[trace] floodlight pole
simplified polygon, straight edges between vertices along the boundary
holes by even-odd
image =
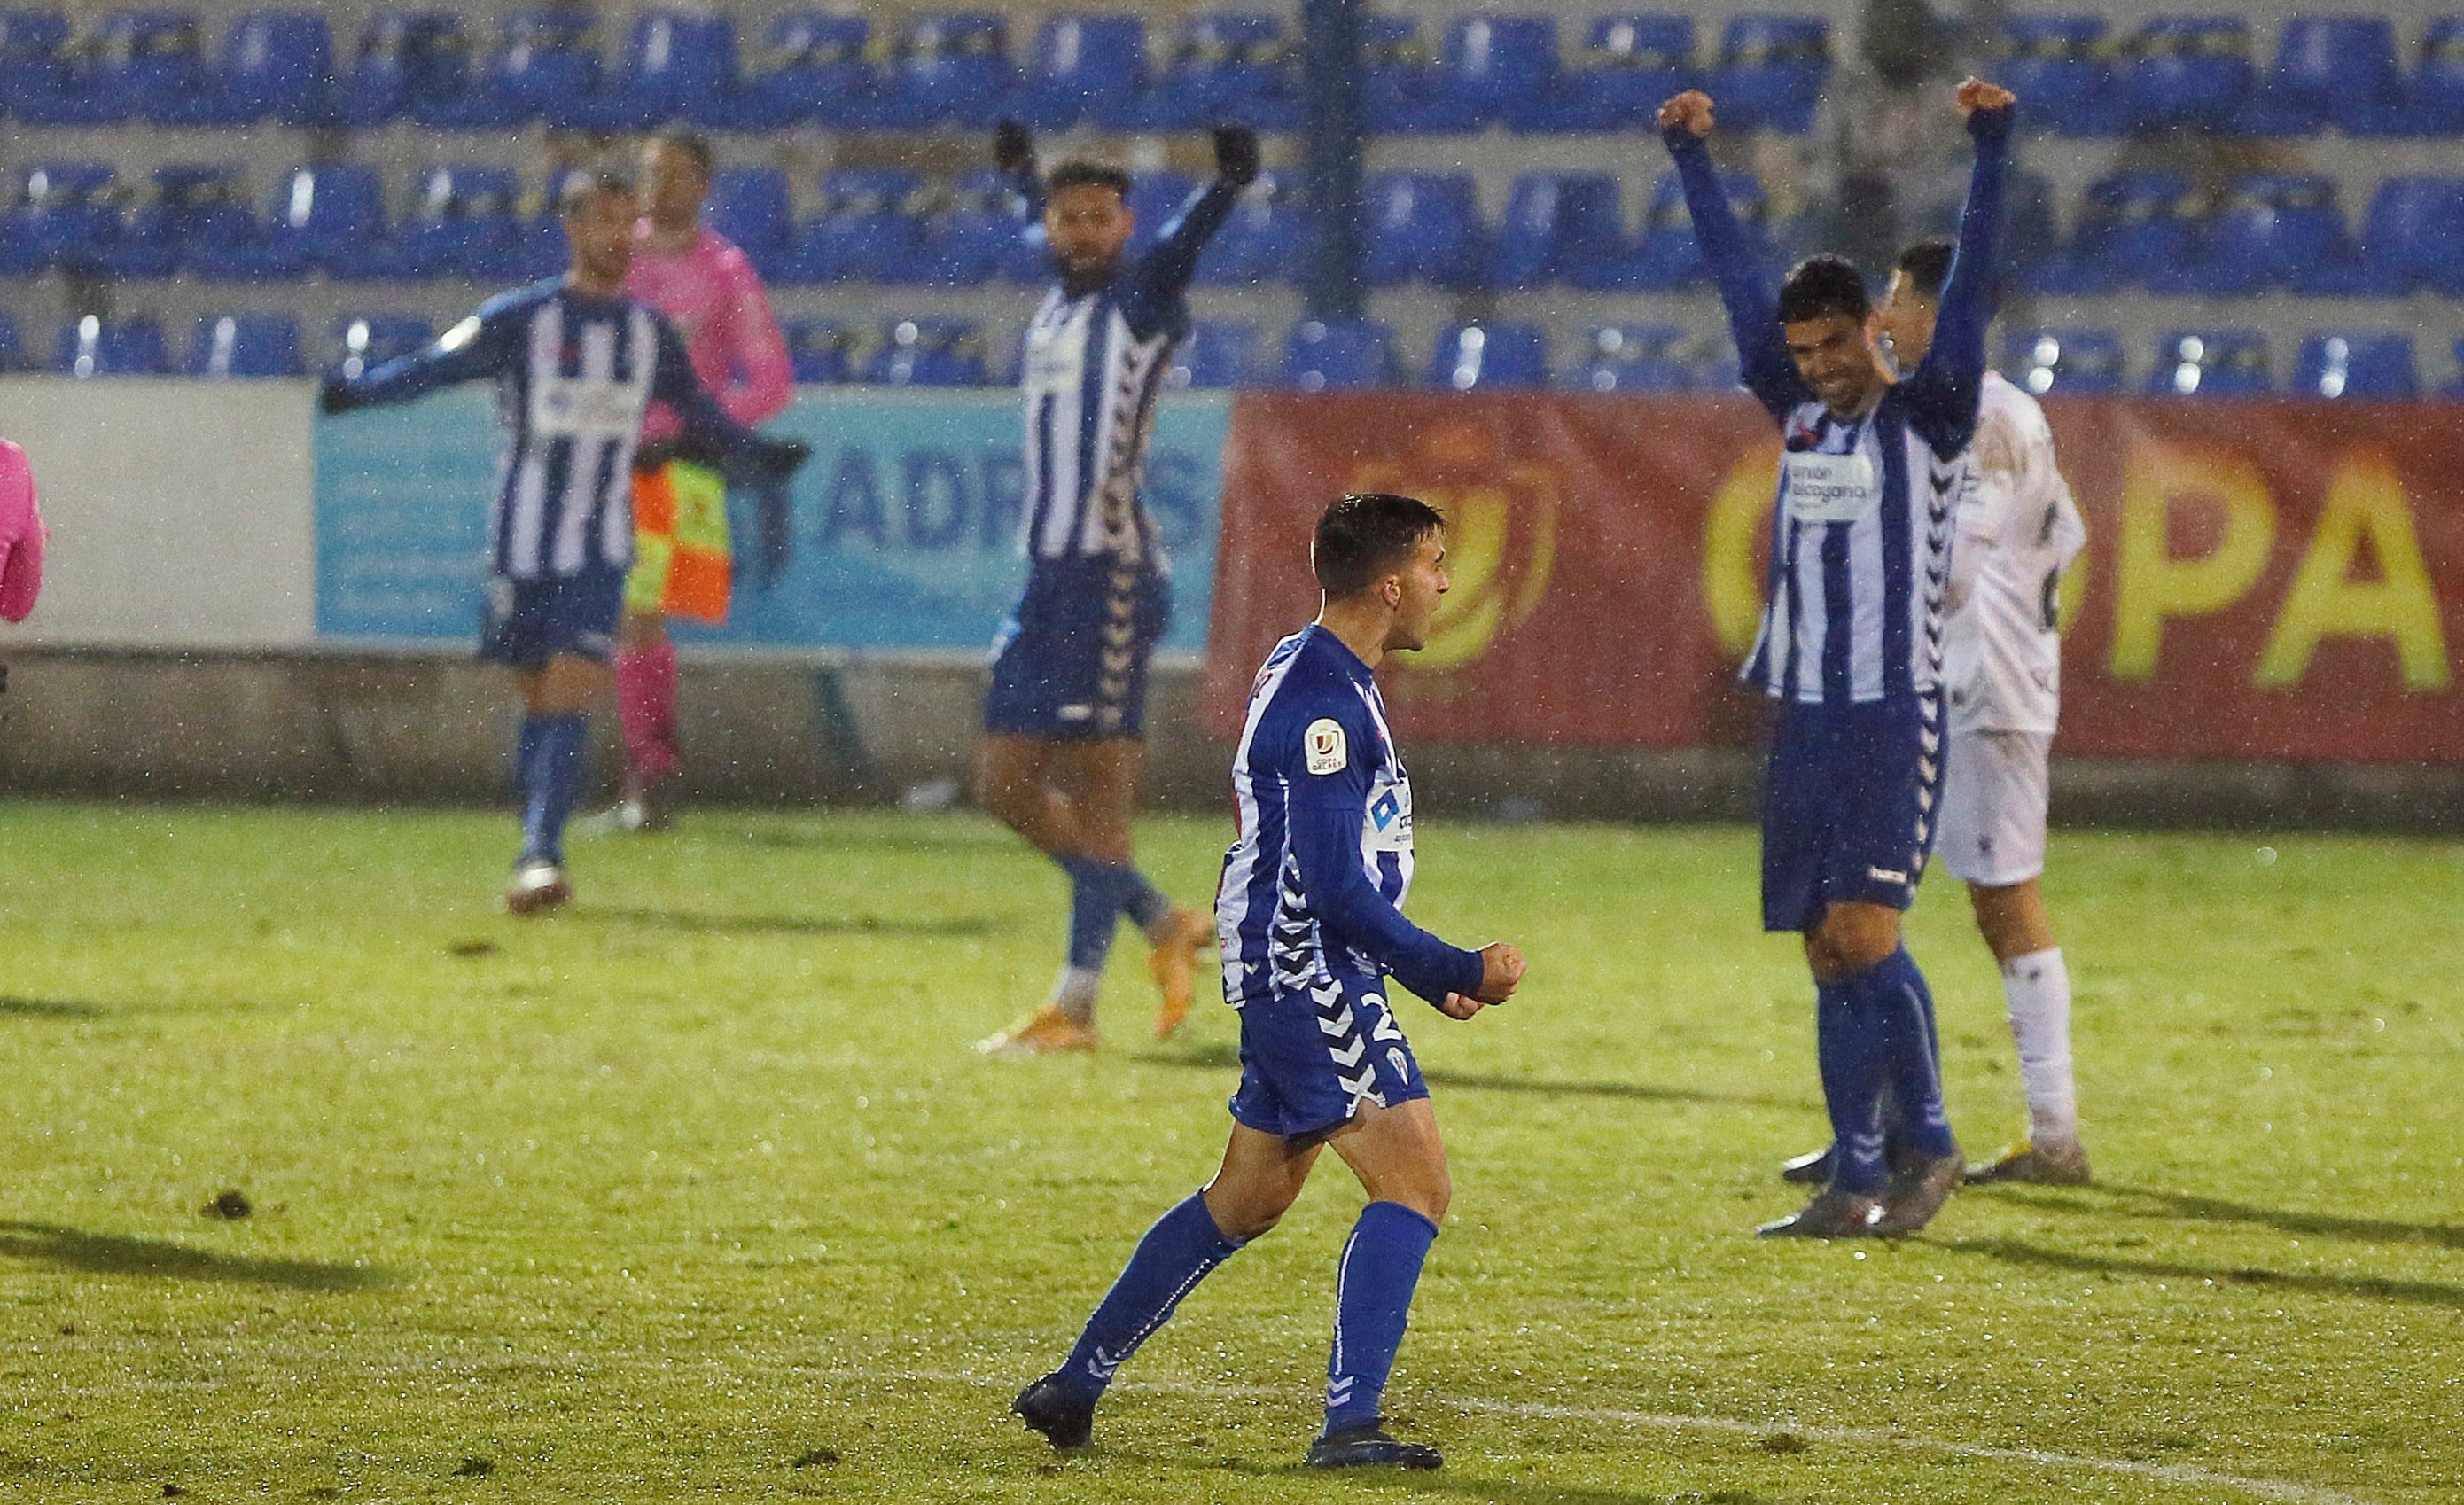
[[[1302,90],[1305,198],[1309,213],[1300,277],[1307,319],[1353,320],[1364,316],[1361,220],[1364,144],[1360,103],[1364,79],[1362,0],[1302,0],[1303,42]]]

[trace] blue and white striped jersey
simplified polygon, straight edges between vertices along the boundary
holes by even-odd
[[[1770,410],[1784,433],[1782,473],[1774,508],[1767,601],[1760,631],[1743,676],[1775,698],[1836,705],[1931,695],[1939,688],[1943,660],[1943,605],[1967,448],[1977,422],[1992,273],[2013,112],[2006,108],[1970,117],[1977,156],[1953,263],[1940,299],[1936,333],[1925,359],[1863,415],[1841,419],[1815,398],[1788,351],[1773,295],[1733,213],[1703,141],[1682,128],[1668,133],[1693,221],[1730,321],[1745,385]]]
[[[561,277],[494,298],[428,349],[394,361],[342,386],[348,408],[407,401],[441,387],[487,378],[497,383],[499,415],[506,433],[493,529],[493,572],[517,580],[626,570],[633,558],[632,465],[645,409],[653,398],[672,406],[690,432],[726,454],[759,452],[761,440],[731,419],[699,386],[681,340],[658,315],[628,298],[598,298],[574,289]]]
[[[1162,563],[1152,520],[1139,495],[1154,413],[1175,347],[1190,329],[1187,294],[1200,253],[1237,202],[1241,187],[1221,178],[1193,198],[1144,255],[1127,255],[1103,285],[1079,292],[1059,284],[1050,289],[1025,331],[1021,366],[1025,422],[1024,467],[1028,489],[1022,539],[1023,551],[1033,560],[1109,556],[1131,562]]]
[[[1356,654],[1322,626],[1313,625],[1277,645],[1256,679],[1232,771],[1240,837],[1227,852],[1216,904],[1225,999],[1235,1007],[1324,985],[1335,977],[1392,977],[1432,1003],[1479,986],[1484,961],[1413,925],[1400,914],[1414,873],[1412,792],[1374,677]]]

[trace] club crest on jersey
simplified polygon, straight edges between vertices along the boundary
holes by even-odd
[[[1304,735],[1305,763],[1308,772],[1313,775],[1324,775],[1342,771],[1348,764],[1348,742],[1342,726],[1332,718],[1323,718],[1309,724]]]

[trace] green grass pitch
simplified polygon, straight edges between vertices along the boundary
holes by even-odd
[[[538,922],[494,913],[510,823],[488,815],[0,805],[0,1495],[32,1500],[771,1500],[1750,1502],[2454,1501],[2464,1490],[2464,846],[2310,836],[2061,834],[2048,886],[2076,978],[2082,1100],[2100,1187],[1964,1193],[1915,1241],[1771,1247],[1746,1231],[1795,1204],[1772,1166],[1821,1136],[1807,988],[1791,944],[1756,934],[1750,831],[1426,825],[1417,914],[1447,935],[1521,941],[1533,964],[1523,997],[1468,1024],[1405,1012],[1452,1146],[1458,1188],[1389,1397],[1390,1415],[1448,1452],[1442,1474],[1330,1479],[1294,1469],[1317,1413],[1336,1251],[1359,1195],[1331,1159],[1285,1228],[1230,1262],[1123,1374],[1088,1457],[1059,1460],[1002,1413],[1012,1390],[1055,1361],[1145,1225],[1209,1172],[1224,1133],[1237,1021],[1202,1002],[1184,1041],[1154,1046],[1134,937],[1116,955],[1100,1058],[987,1063],[968,1049],[1049,984],[1063,933],[1061,878],[980,818],[704,812],[667,837],[578,849],[579,908]],[[1998,985],[1953,885],[1936,878],[1912,926],[1941,1000],[1953,1118],[1972,1151],[1995,1149],[2020,1117]],[[1223,824],[1173,818],[1142,829],[1149,866],[1184,896],[1209,889]],[[245,1221],[200,1211],[226,1187],[253,1202]]]

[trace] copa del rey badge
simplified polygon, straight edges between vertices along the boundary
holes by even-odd
[[[1317,719],[1305,730],[1304,741],[1307,772],[1315,775],[1331,774],[1342,770],[1348,764],[1348,748],[1344,730],[1335,719],[1330,718]]]

